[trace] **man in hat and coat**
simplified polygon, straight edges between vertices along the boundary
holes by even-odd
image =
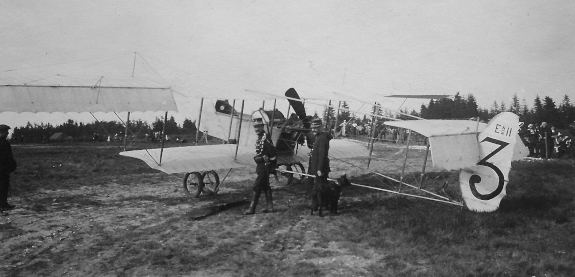
[[[7,139],[9,132],[10,127],[4,124],[0,124],[0,210],[10,210],[15,208],[15,206],[8,204],[7,200],[10,183],[10,173],[14,172],[17,166],[16,162],[13,157],[11,146]]]
[[[311,121],[311,126],[312,132],[314,136],[313,142],[312,149],[310,153],[310,157],[308,170],[308,174],[315,175],[325,181],[327,181],[328,175],[330,171],[329,160],[328,156],[329,150],[329,141],[333,138],[330,134],[322,131],[322,121],[320,118],[316,118]]]
[[[330,169],[328,154],[329,152],[329,143],[332,137],[329,133],[322,131],[322,120],[319,118],[314,118],[311,122],[311,129],[314,136],[313,144],[311,149],[308,170],[308,174],[315,175],[313,179],[310,178],[308,182],[312,187],[312,201],[317,202],[319,210],[319,215],[322,216],[322,191],[326,189],[328,176]]]
[[[276,158],[276,149],[264,128],[263,118],[254,118],[253,123],[258,138],[256,142],[256,155],[254,159],[256,163],[256,172],[257,176],[253,186],[253,194],[250,206],[244,213],[244,215],[250,215],[255,213],[259,198],[262,192],[264,193],[266,200],[267,208],[262,211],[263,213],[273,212],[273,205],[272,192],[269,181],[269,175],[275,171]]]

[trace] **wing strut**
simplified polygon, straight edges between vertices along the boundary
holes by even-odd
[[[228,137],[227,142],[229,143],[230,140],[231,132],[233,121],[235,110],[235,105],[236,99],[234,99],[232,105],[232,109],[231,113],[230,122],[228,133]],[[241,125],[241,122],[240,123]]]
[[[419,188],[420,190],[423,184],[423,178],[425,173],[426,167],[426,165],[428,158],[430,147],[429,140],[430,139],[426,138],[426,154],[424,158],[424,162],[422,168],[421,178],[420,181]]]
[[[234,157],[234,161],[238,160],[237,159],[237,155],[239,147],[241,130],[243,118],[244,110],[244,104],[245,100],[242,100],[241,110],[240,115],[239,126],[237,136],[236,145],[236,149]]]
[[[336,113],[334,129],[333,128],[334,137],[336,137],[336,133],[337,127],[339,123],[338,121],[339,117],[339,111],[341,110],[339,110],[341,106],[341,101],[339,101],[338,104],[337,113]]]
[[[406,144],[406,151],[403,166],[400,178],[400,186],[398,191],[401,192],[401,185],[402,185],[405,172],[406,165],[407,161],[410,142],[412,132],[410,130]],[[406,129],[405,129],[406,131],[408,130]]]
[[[378,109],[377,103],[375,103],[374,106],[374,111],[372,117],[371,131],[370,138],[370,149],[368,161],[367,168],[369,168],[371,160],[373,150],[373,146],[375,141],[374,137],[375,135],[375,123],[376,119],[375,116]]]
[[[268,127],[270,129],[269,131],[270,137],[272,137],[273,131],[273,127],[275,114],[276,106],[276,101],[278,100],[274,99],[274,103],[272,112],[271,121]]]
[[[199,110],[198,124],[196,130],[195,144],[197,145],[198,143],[198,138],[200,130],[201,121],[203,106],[204,98],[201,98],[200,111]]]
[[[324,110],[326,111],[325,112],[323,121],[325,122],[324,131],[330,132],[330,114],[329,116],[330,110],[332,108],[328,108]],[[328,105],[329,106],[331,106],[332,102],[332,100],[329,100]]]
[[[130,112],[128,112],[127,115],[126,125],[124,139],[124,146],[123,150],[126,151],[126,147],[128,136],[129,126]]]
[[[164,148],[165,138],[166,137],[165,132],[165,127],[167,122],[167,118],[168,112],[166,111],[164,119],[164,122],[162,130],[162,139],[161,150],[160,154],[159,165],[161,165],[163,152]]]

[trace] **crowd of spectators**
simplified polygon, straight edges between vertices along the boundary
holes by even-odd
[[[568,131],[561,131],[556,129],[555,126],[549,126],[546,121],[539,124],[528,124],[526,128],[520,128],[520,134],[524,144],[529,148],[529,157],[540,158],[571,158],[575,157],[575,153],[573,153],[572,138]]]

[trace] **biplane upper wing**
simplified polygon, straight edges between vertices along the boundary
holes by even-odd
[[[452,96],[450,95],[443,94],[439,95],[435,94],[431,94],[411,95],[400,95],[395,94],[391,95],[387,95],[384,97],[397,98],[405,98],[424,99],[437,99],[448,98]]]
[[[25,112],[51,112],[94,112],[177,111],[177,106],[174,99],[172,91],[169,87],[141,78],[125,78],[121,79],[105,78],[84,78],[64,76],[38,77],[28,76],[13,76],[3,75],[0,79],[0,98],[3,102],[0,106],[0,112],[14,112],[18,113]]]

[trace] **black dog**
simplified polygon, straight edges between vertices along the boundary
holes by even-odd
[[[337,179],[337,181],[329,181],[323,185],[315,184],[314,185],[311,192],[312,203],[311,214],[312,216],[314,211],[318,211],[319,216],[323,216],[322,211],[324,207],[329,210],[330,214],[337,214],[338,202],[340,198],[343,186],[344,187],[350,186],[351,184],[347,178],[346,173]]]

